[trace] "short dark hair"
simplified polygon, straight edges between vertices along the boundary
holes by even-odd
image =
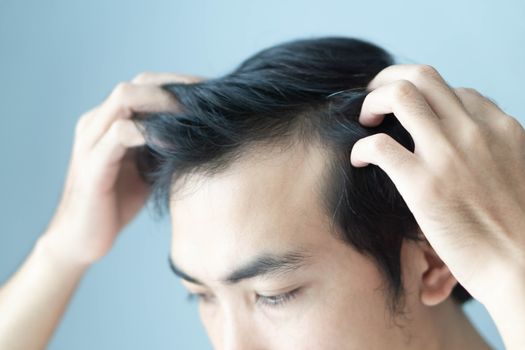
[[[385,277],[391,310],[396,312],[403,295],[400,253],[403,240],[421,240],[415,219],[389,177],[376,165],[358,168],[351,166],[350,155],[352,147],[358,139],[380,132],[388,134],[410,151],[414,152],[414,144],[410,135],[391,114],[378,127],[364,127],[357,120],[369,81],[382,69],[394,63],[392,56],[383,49],[362,39],[339,37],[325,37],[290,41],[263,50],[246,60],[232,72],[221,77],[191,84],[167,84],[162,87],[175,96],[181,107],[181,113],[156,113],[144,118],[132,118],[143,132],[147,142],[137,153],[139,169],[145,180],[152,185],[153,199],[157,214],[168,208],[174,185],[181,176],[198,172],[213,175],[224,169],[249,149],[265,144],[289,141],[294,138],[307,143],[317,141],[328,148],[333,156],[329,162],[327,179],[320,199],[336,226],[336,236],[360,252],[372,257]],[[461,304],[472,297],[459,283],[451,294]]]

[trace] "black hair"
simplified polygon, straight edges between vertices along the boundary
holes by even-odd
[[[355,142],[364,137],[381,132],[388,134],[410,151],[414,152],[414,141],[393,115],[388,115],[378,127],[366,127],[357,122],[368,82],[382,69],[395,63],[393,57],[385,50],[362,39],[339,37],[324,37],[290,41],[263,50],[243,62],[232,72],[221,77],[190,84],[167,84],[162,87],[175,96],[182,110],[176,113],[156,113],[144,118],[133,118],[146,137],[146,143],[137,154],[138,167],[145,180],[152,185],[153,200],[157,213],[162,214],[168,207],[175,183],[184,175],[195,173],[215,174],[223,170],[248,150],[258,146],[297,139],[303,142],[318,142],[331,150],[327,176],[320,200],[335,224],[337,237],[360,252],[373,258],[385,278],[391,309],[396,312],[403,295],[400,255],[403,240],[421,240],[416,221],[403,199],[386,173],[373,164],[360,168],[352,167],[350,160],[350,152]],[[468,292],[458,283],[452,293],[455,300],[462,303],[471,298]]]

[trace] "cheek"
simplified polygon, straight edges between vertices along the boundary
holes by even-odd
[[[199,312],[203,325],[214,348],[221,349],[227,338],[232,336],[242,343],[269,349],[354,349],[381,348],[396,342],[395,328],[388,325],[389,320],[384,297],[381,290],[375,282],[371,280],[353,285],[338,279],[337,284],[325,284],[309,290],[288,305],[278,310],[267,310],[256,308],[250,311],[240,306],[230,305],[227,310],[217,306],[199,306]]]
[[[310,301],[304,309],[300,309],[291,317],[289,322],[284,322],[279,326],[272,328],[276,336],[281,340],[274,348],[316,349],[361,349],[370,348],[371,338],[381,336],[381,330],[386,329],[384,316],[386,307],[382,293],[371,286],[339,286],[327,290],[322,294],[318,295],[316,299]]]

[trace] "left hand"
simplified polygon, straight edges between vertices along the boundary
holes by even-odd
[[[368,90],[372,90],[364,100],[359,121],[366,126],[376,126],[382,122],[385,113],[394,113],[415,142],[415,153],[409,151],[383,132],[359,140],[351,150],[351,163],[358,167],[373,163],[387,173],[404,199],[428,241],[455,277],[472,296],[484,304],[502,297],[502,292],[525,282],[525,130],[515,118],[506,114],[495,104],[474,90],[465,88],[451,89],[434,67],[426,65],[392,65],[383,70],[369,83]]]
[[[142,146],[145,142],[143,135],[130,119],[135,113],[176,111],[179,107],[174,95],[162,89],[158,86],[170,83],[186,84],[199,82],[203,78],[173,73],[163,73],[145,72],[138,75],[130,82],[125,82],[117,85],[109,96],[98,106],[85,113],[78,119],[75,131],[74,143],[65,184],[57,209],[44,233],[39,240],[39,246],[44,246],[48,256],[58,258],[66,265],[89,266],[109,253],[123,228],[136,216],[147,200],[151,191],[150,187],[139,174],[135,162],[134,153],[137,146]]]

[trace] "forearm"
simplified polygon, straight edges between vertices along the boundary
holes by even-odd
[[[72,264],[52,253],[46,241],[40,238],[27,258],[18,270],[0,290],[0,349],[41,349],[45,348],[60,320],[77,286],[88,267],[88,265]]]

